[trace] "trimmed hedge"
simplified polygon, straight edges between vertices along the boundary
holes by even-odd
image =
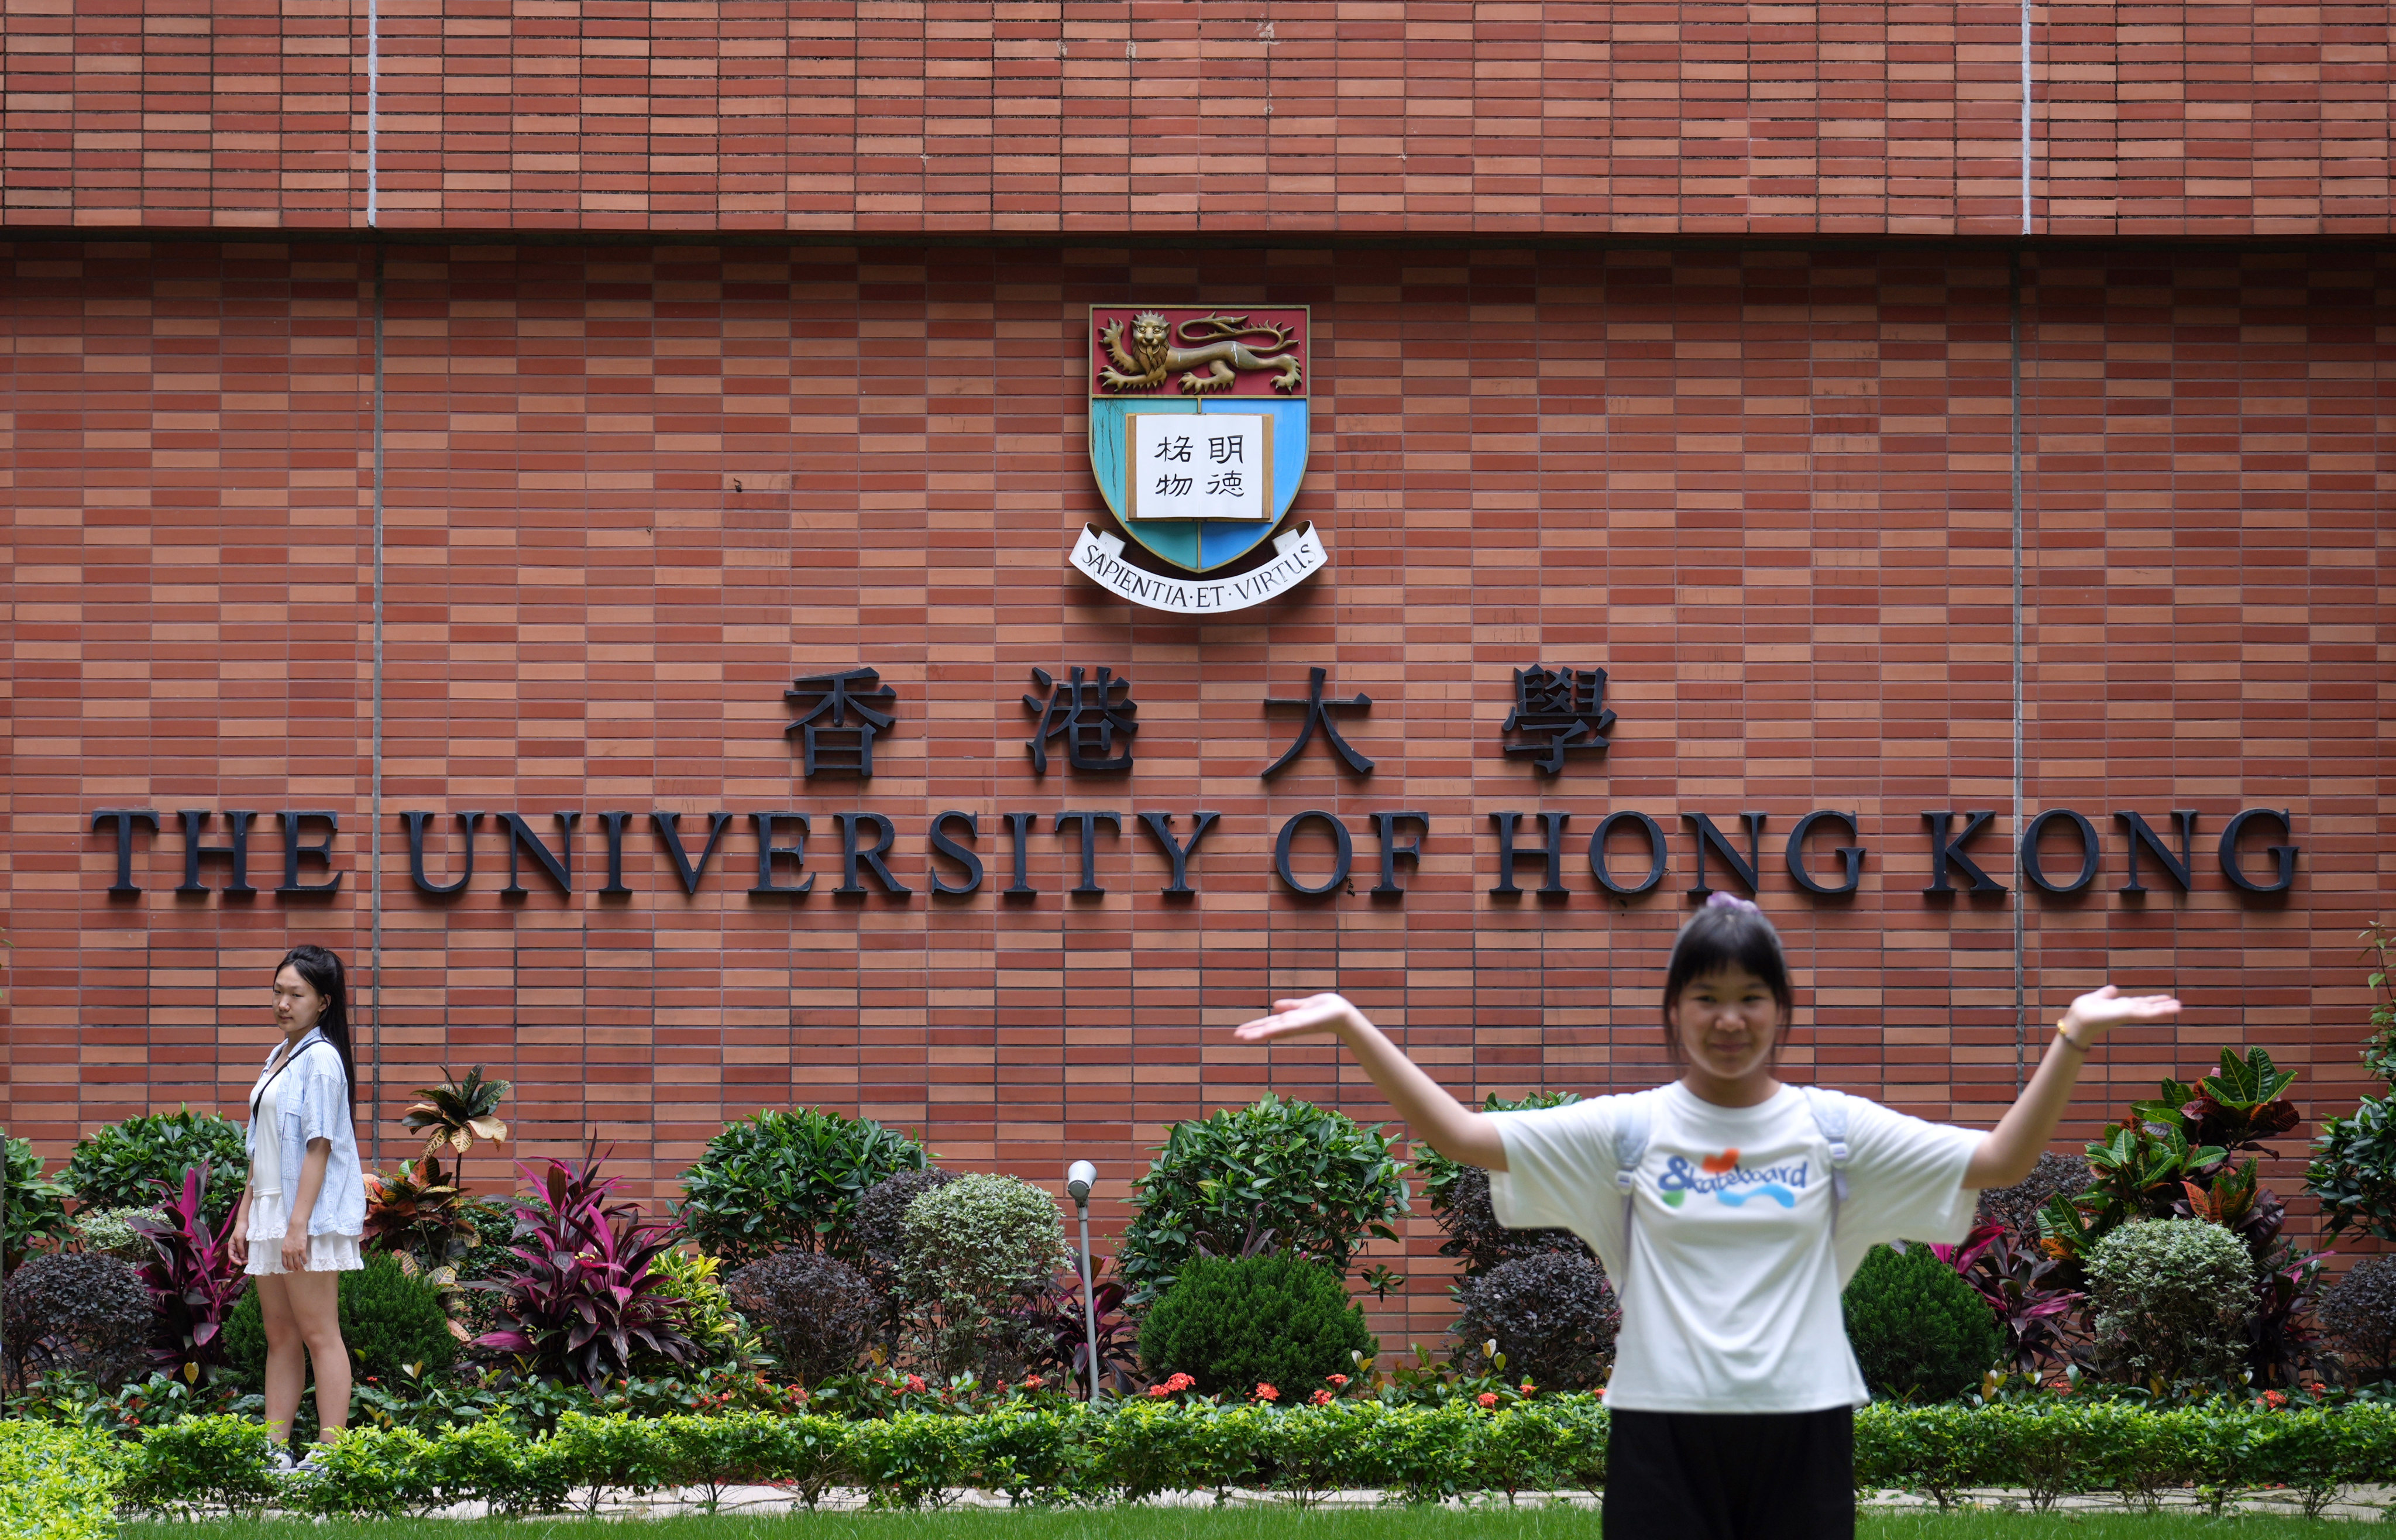
[[[1266,1490],[1304,1505],[1339,1488],[1384,1488],[1412,1502],[1471,1494],[1602,1489],[1608,1418],[1597,1397],[1563,1396],[1487,1410],[1462,1401],[1437,1407],[1390,1407],[1370,1401],[1287,1409],[1142,1401],[1094,1414],[1079,1409],[1016,1408],[971,1417],[904,1413],[881,1422],[758,1414],[646,1419],[565,1414],[552,1437],[526,1437],[495,1418],[426,1436],[408,1430],[352,1430],[327,1454],[328,1473],[312,1481],[271,1477],[263,1428],[233,1416],[193,1418],[151,1431],[124,1455],[126,1504],[143,1511],[251,1510],[265,1503],[313,1515],[393,1515],[480,1499],[508,1513],[561,1512],[575,1491],[591,1500],[662,1489],[786,1482],[810,1507],[832,1485],[864,1485],[877,1507],[940,1507],[968,1488],[1003,1492],[1019,1505],[1136,1500],[1167,1491]],[[2223,1406],[2152,1411],[2129,1403],[2054,1400],[1987,1407],[1872,1405],[1857,1414],[1856,1477],[1859,1489],[1908,1488],[1949,1504],[1966,1487],[2027,1487],[2041,1507],[2068,1494],[2113,1493],[2132,1501],[2190,1486],[2217,1505],[2264,1486],[2293,1488],[2315,1513],[2347,1484],[2384,1480],[2396,1464],[2396,1404],[2279,1410]]]
[[[124,1478],[123,1446],[106,1438],[72,1429],[10,1420],[0,1423],[0,1540],[114,1540],[116,1495]]]

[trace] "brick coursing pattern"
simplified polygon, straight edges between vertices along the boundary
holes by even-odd
[[[472,232],[1179,232],[2010,235],[2021,230],[2021,38],[2018,6],[1358,3],[1142,0],[1121,6],[976,4],[393,0],[380,7],[377,223],[387,230]],[[0,28],[0,219],[16,228],[364,228],[368,120],[365,0],[271,6],[256,0],[6,0]],[[2390,6],[2034,5],[2030,13],[2034,230],[2064,236],[2389,233]]]
[[[1971,251],[1143,250],[1061,244],[1011,249],[395,246],[386,253],[386,754],[381,1055],[384,1159],[406,1153],[392,1114],[420,1078],[478,1062],[518,1082],[512,1115],[528,1152],[598,1143],[659,1192],[723,1122],[765,1105],[817,1102],[921,1129],[949,1162],[1051,1179],[1076,1154],[1101,1162],[1106,1227],[1166,1122],[1274,1088],[1375,1113],[1371,1089],[1325,1050],[1237,1048],[1223,1030],[1279,992],[1338,987],[1362,1000],[1458,1091],[1630,1087],[1660,1076],[1655,987],[1691,877],[1684,811],[1769,813],[1764,894],[1803,972],[1797,1068],[1933,1117],[1989,1120],[2014,1083],[2013,909],[1923,897],[1923,808],[1997,808],[1977,853],[2013,883],[2007,258]],[[289,938],[324,939],[364,962],[369,795],[372,255],[352,246],[26,242],[0,247],[5,615],[8,1127],[55,1157],[83,1130],[144,1108],[236,1107],[266,1043],[265,970]],[[2031,1030],[2105,972],[2190,1002],[2177,1028],[2123,1034],[2073,1106],[2071,1135],[2223,1043],[2261,1042],[2295,1069],[2310,1116],[2351,1106],[2364,1005],[2352,936],[2379,909],[2396,849],[2387,741],[2396,260],[2383,253],[2034,253],[2022,266],[2027,802],[2086,811],[2107,844],[2096,890],[2025,907]],[[1301,505],[1331,546],[1332,570],[1262,611],[1194,624],[1127,607],[1066,568],[1067,540],[1103,511],[1086,465],[1077,337],[1091,300],[1312,305],[1316,427]],[[183,809],[338,809],[346,885],[334,900],[180,898]],[[1128,669],[1143,728],[1128,779],[1030,772],[1030,670]],[[411,893],[398,813],[436,810],[434,875],[455,873],[455,810],[579,811],[570,897],[531,869],[514,900],[487,820],[471,893],[443,905]],[[1614,748],[1549,784],[1498,747],[1512,669],[1538,660],[1610,668]],[[781,692],[793,675],[863,662],[899,694],[871,785],[799,781]],[[643,821],[676,810],[809,811],[808,898],[758,901],[745,816],[687,899]],[[1293,729],[1260,698],[1302,693],[1310,664],[1375,705],[1348,733],[1378,769],[1352,778],[1320,747],[1271,786],[1257,778]],[[2115,809],[2201,809],[2197,892],[2124,900]],[[2290,808],[2305,856],[2285,899],[2239,900],[2206,855],[2230,811]],[[1796,816],[1854,809],[1873,854],[1854,900],[1802,900],[1772,855]],[[1493,898],[1491,810],[1569,811],[1564,899]],[[1356,828],[1358,891],[1307,903],[1271,877],[1271,831],[1311,807]],[[1655,815],[1672,838],[1671,875],[1644,899],[1604,900],[1580,853],[1599,816],[1623,807]],[[891,815],[909,899],[839,896],[838,811]],[[990,883],[965,901],[927,895],[926,819],[952,806],[979,813]],[[1217,809],[1189,902],[1161,897],[1167,866],[1130,815]],[[1374,809],[1433,818],[1403,905],[1368,896]],[[140,841],[140,899],[114,901],[95,806],[156,807],[168,831]],[[1434,1233],[1416,1224],[1409,1309],[1382,1319],[1392,1345],[1443,1329]],[[1122,811],[1096,857],[1104,898],[1079,897],[1064,808]],[[1006,898],[1002,813],[1033,810],[1030,900]],[[602,898],[601,810],[628,809],[624,898]],[[259,828],[251,881],[280,879],[279,832]]]

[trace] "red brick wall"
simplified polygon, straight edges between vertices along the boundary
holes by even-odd
[[[1240,1049],[1225,1031],[1280,990],[1348,989],[1460,1091],[1631,1087],[1658,1078],[1655,988],[1692,870],[1683,811],[1769,813],[1764,895],[1802,970],[1798,1069],[1933,1116],[1988,1121],[2014,1083],[2014,900],[1926,899],[1923,808],[1998,809],[1975,853],[2010,884],[2013,631],[2006,259],[1988,253],[790,249],[396,247],[388,254],[382,1153],[398,1158],[400,1094],[445,1064],[509,1075],[525,1150],[600,1140],[662,1191],[725,1119],[794,1101],[862,1110],[925,1133],[947,1162],[1050,1179],[1076,1154],[1100,1161],[1107,1222],[1167,1122],[1276,1088],[1378,1115],[1370,1087],[1323,1049]],[[53,1156],[95,1124],[151,1107],[235,1106],[266,1043],[265,971],[289,939],[324,939],[367,962],[371,547],[371,259],[345,246],[20,245],[0,248],[0,413],[7,474],[5,884],[11,962],[7,1122]],[[2386,257],[2122,251],[2031,256],[2022,272],[2026,803],[2086,812],[2106,843],[2096,890],[2022,905],[2032,1043],[2070,995],[2108,976],[2190,1002],[2176,1029],[2127,1033],[2092,1067],[2071,1132],[2230,1042],[2269,1045],[2311,1116],[2351,1107],[2364,1006],[2354,945],[2396,858],[2384,727],[2395,617],[2385,597],[2396,270]],[[1125,606],[1066,568],[1068,538],[1103,512],[1086,467],[1078,336],[1091,300],[1311,303],[1314,445],[1298,512],[1325,535],[1332,569],[1264,609],[1193,624]],[[338,899],[181,897],[179,810],[315,807],[341,813]],[[526,866],[524,898],[501,898],[502,847],[486,820],[471,893],[443,907],[411,892],[399,812],[440,811],[434,875],[454,874],[454,810],[579,811],[571,896]],[[1129,778],[1030,773],[1030,670],[1127,669],[1142,724]],[[1609,668],[1614,747],[1550,784],[1498,749],[1512,669],[1537,660]],[[799,780],[782,691],[793,674],[863,662],[899,693],[871,784]],[[641,820],[625,833],[627,898],[602,898],[601,810],[740,813],[699,897],[685,897]],[[1378,768],[1353,778],[1320,745],[1274,784],[1257,779],[1295,727],[1260,698],[1301,694],[1311,664],[1375,704],[1348,732]],[[2196,892],[2123,899],[2116,810],[2200,809]],[[1857,809],[1871,855],[1855,900],[1803,899],[1776,857],[1796,816]],[[1356,826],[1357,893],[1299,901],[1271,877],[1272,831],[1310,807]],[[1570,812],[1564,899],[1493,897],[1492,810]],[[2238,898],[2210,855],[2230,813],[2289,808],[2304,856],[2284,898]],[[1668,827],[1671,875],[1644,898],[1603,900],[1579,852],[1600,816],[1629,807]],[[909,899],[839,896],[838,811],[890,815]],[[991,881],[969,900],[928,896],[925,824],[946,807],[979,812]],[[753,809],[814,814],[805,900],[754,900]],[[1404,903],[1370,898],[1372,810],[1432,816]],[[1181,904],[1134,812],[1218,810]],[[137,843],[138,899],[113,899],[100,807],[155,807],[169,828]],[[1078,897],[1063,808],[1118,809],[1127,827],[1098,848],[1104,898]],[[1416,1226],[1416,1316],[1389,1332],[1428,1340],[1444,1321],[1429,1226]],[[1030,900],[1007,898],[1003,813],[1036,810]],[[251,881],[280,880],[279,835],[260,829]]]
[[[393,0],[382,7],[378,213],[383,228],[447,231],[1377,232],[2013,234],[2020,229],[2021,36],[2016,5],[1324,4],[1146,0],[1125,6],[600,1],[521,8],[472,0]],[[0,219],[14,227],[364,227],[367,148],[365,5],[12,0],[0,24]],[[2390,7],[2067,4],[2032,7],[2033,214],[2041,234],[2387,234],[2389,231]]]

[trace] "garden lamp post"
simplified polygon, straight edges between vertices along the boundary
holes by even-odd
[[[1066,1175],[1066,1190],[1077,1205],[1080,1228],[1080,1268],[1089,1367],[1089,1404],[1095,1409],[1099,1400],[1099,1360],[1096,1332],[1088,1212],[1089,1194],[1098,1174],[1093,1163],[1085,1160],[1072,1162]]]

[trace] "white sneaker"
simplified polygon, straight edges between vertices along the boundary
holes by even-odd
[[[276,1475],[287,1475],[293,1473],[298,1467],[286,1446],[277,1445],[270,1451],[270,1472]]]
[[[322,1475],[324,1468],[322,1461],[323,1446],[319,1444],[311,1448],[310,1452],[293,1467],[295,1474],[313,1476]]]

